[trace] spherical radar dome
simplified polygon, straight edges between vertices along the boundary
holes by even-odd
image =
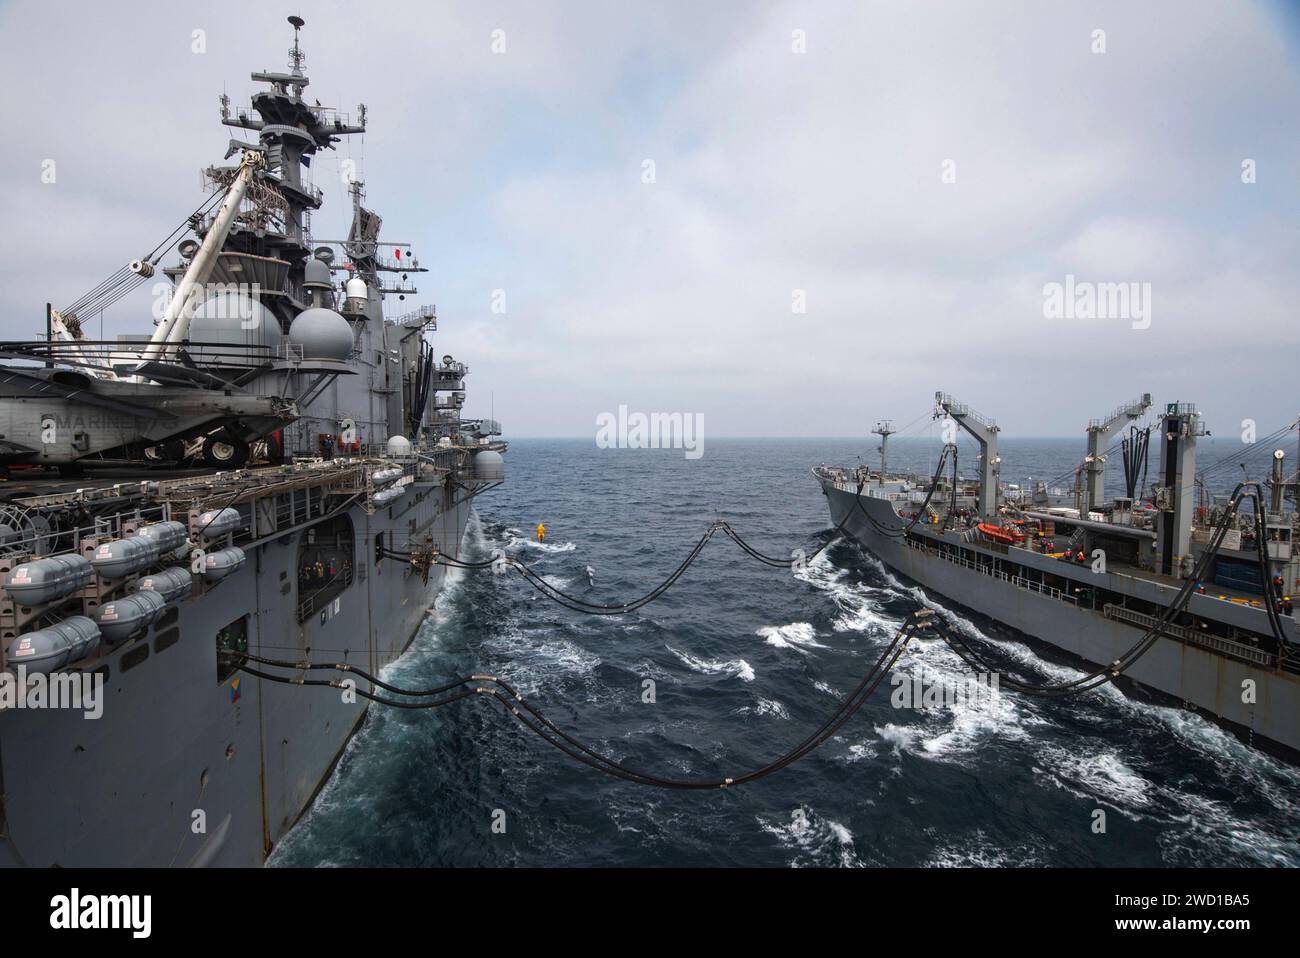
[[[284,338],[278,321],[259,301],[237,290],[221,290],[208,297],[194,312],[188,330],[188,338],[191,343],[218,344],[229,346],[253,346],[278,348]]]
[[[504,461],[500,454],[492,450],[483,450],[475,454],[472,461],[472,473],[474,479],[489,481],[500,481],[504,479]]]
[[[325,307],[313,307],[303,311],[292,322],[289,332],[289,341],[293,346],[300,347],[304,359],[346,360],[353,351],[354,342],[352,328],[339,313]]]

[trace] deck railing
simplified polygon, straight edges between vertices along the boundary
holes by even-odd
[[[325,584],[302,599],[298,605],[298,622],[303,622],[312,616],[319,608],[339,595],[351,584],[353,577],[353,568],[349,566],[335,573]]]
[[[951,563],[1008,583],[1014,586],[1077,606],[1078,600],[1062,590],[976,562],[956,554],[947,553],[924,544],[908,538],[907,543],[911,548]]]
[[[1225,656],[1272,669],[1276,666],[1277,656],[1252,646],[1222,637],[1204,633],[1191,627],[1175,625],[1165,625],[1161,627],[1161,635],[1180,640],[1188,644],[1208,649]],[[1148,629],[1155,628],[1159,621],[1158,617],[1108,603],[1103,610],[1106,617]]]

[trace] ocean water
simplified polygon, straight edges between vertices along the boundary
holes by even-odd
[[[1300,864],[1300,770],[1251,749],[1211,723],[1181,710],[1131,698],[1109,686],[1079,698],[1043,701],[1007,690],[947,710],[894,709],[885,684],[839,733],[807,758],[761,781],[725,791],[662,791],[610,778],[551,749],[484,697],[426,712],[374,707],[309,813],[275,851],[273,866],[1294,866]],[[587,617],[552,604],[515,574],[455,571],[407,654],[385,671],[385,678],[414,688],[475,670],[500,674],[563,729],[633,768],[676,777],[713,778],[749,770],[782,753],[816,727],[869,667],[909,610],[941,602],[900,581],[854,542],[837,536],[808,568],[797,573],[757,564],[719,534],[684,578],[662,598],[631,615]],[[766,554],[812,551],[832,537],[825,502],[808,468],[875,458],[868,442],[808,440],[710,440],[698,461],[671,450],[600,450],[589,440],[517,440],[510,445],[507,484],[480,497],[463,545],[466,558],[487,558],[498,548],[531,564],[554,585],[593,602],[614,603],[641,595],[672,571],[712,518],[724,517]],[[1004,481],[1069,473],[1082,454],[1082,441],[1003,441]],[[1062,662],[1043,661],[997,624],[966,611],[946,611],[961,629],[1043,680],[1078,674]],[[897,667],[905,674],[959,681],[966,668],[941,642],[913,643]],[[928,472],[938,444],[902,441],[890,462]],[[641,698],[645,679],[655,682],[655,702]],[[545,544],[532,541],[539,520],[548,528]],[[964,474],[975,459],[963,448]]]

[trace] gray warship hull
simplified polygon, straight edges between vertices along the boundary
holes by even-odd
[[[887,566],[927,590],[1099,667],[1113,662],[1138,641],[1149,622],[1141,616],[1086,606],[1063,590],[1044,588],[1040,583],[1001,568],[1008,556],[1007,548],[977,541],[955,544],[919,525],[903,536],[905,525],[888,499],[858,492],[854,484],[816,475],[829,504],[831,520]],[[1256,648],[1198,644],[1202,638],[1176,629],[1179,635],[1159,638],[1152,649],[1126,671],[1127,677],[1213,719],[1238,734],[1294,760],[1300,756],[1300,729],[1294,718],[1300,711],[1300,675],[1279,668]],[[1177,587],[1110,573],[1106,586],[1116,592],[1160,604],[1169,603]],[[1215,602],[1214,615],[1239,617],[1243,628],[1262,630],[1259,609],[1230,607],[1209,596],[1192,596],[1191,612]],[[1050,576],[1073,571],[1051,558],[1015,548],[1015,568],[1036,568]],[[1254,682],[1254,702],[1243,702],[1243,683]]]
[[[246,622],[248,650],[262,656],[292,660],[345,661],[375,674],[405,651],[443,585],[446,567],[434,564],[425,578],[405,563],[375,559],[374,542],[401,545],[417,538],[452,556],[458,554],[471,506],[468,495],[449,482],[416,483],[399,503],[369,513],[358,503],[329,519],[350,524],[355,575],[349,585],[314,608],[291,599],[303,542],[320,523],[310,489],[298,494],[299,520],[245,548],[247,563],[210,591],[179,604],[176,618],[160,620],[141,639],[125,643],[93,665],[107,672],[103,717],[91,721],[75,710],[7,709],[0,724],[0,866],[257,866],[310,804],[365,712],[366,700],[331,689],[282,684],[238,673],[220,679],[216,635],[234,621]]]
[[[0,866],[248,866],[261,864],[310,803],[377,692],[351,668],[376,676],[405,651],[445,582],[444,556],[458,556],[473,497],[505,480],[499,423],[464,419],[466,365],[432,350],[437,311],[429,304],[395,317],[386,315],[385,298],[415,295],[409,276],[424,272],[408,243],[382,239],[380,215],[363,206],[364,182],[349,178],[353,222],[343,239],[313,238],[310,221],[325,199],[308,175],[313,157],[367,128],[364,104],[352,118],[307,96],[299,17],[287,72],[254,72],[259,89],[245,106],[221,96],[221,123],[256,138],[230,141],[225,164],[207,167],[208,199],[147,256],[132,262],[61,311],[47,306],[44,339],[0,344],[0,413],[6,416],[0,460],[22,464],[0,472]],[[87,340],[76,316],[100,313],[154,275],[157,266],[174,284],[152,332],[124,335],[115,343]],[[180,262],[162,268],[173,246]]]

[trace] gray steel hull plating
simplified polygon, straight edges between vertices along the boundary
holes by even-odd
[[[267,657],[347,661],[374,673],[405,651],[442,586],[446,567],[434,565],[427,584],[401,561],[374,561],[374,537],[391,531],[397,544],[428,534],[440,550],[457,555],[471,506],[450,484],[418,484],[399,503],[370,515],[352,506],[356,575],[350,586],[300,625],[295,587],[298,532],[249,549],[246,565],[210,592],[179,605],[179,642],[154,652],[154,629],[120,649],[111,660],[102,719],[86,720],[80,711],[10,709],[0,714],[0,866],[258,866],[306,808],[364,715],[366,699],[347,704],[337,689],[291,686],[243,675],[236,691],[231,679],[217,683],[216,632],[247,614],[249,650]],[[148,656],[124,673],[120,656],[146,643]]]

